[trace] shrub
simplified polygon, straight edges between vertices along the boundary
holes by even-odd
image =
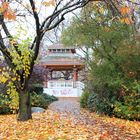
[[[88,109],[92,112],[96,112],[100,114],[103,114],[101,113],[105,114],[112,115],[113,111],[113,105],[109,99],[105,98],[100,98],[95,94],[91,94],[91,95],[88,99],[87,105]]]
[[[10,112],[10,108],[7,103],[9,103],[9,100],[5,99],[6,98],[2,95],[4,94],[0,94],[0,114],[6,114]]]
[[[18,109],[18,95],[14,94],[9,94],[11,95],[5,94],[0,94],[0,114],[10,114],[17,113]]]
[[[125,119],[134,120],[140,120],[140,99],[137,99],[137,102],[132,99],[131,98],[131,102],[129,103],[116,102],[115,104],[114,115],[117,117]],[[130,98],[129,96],[128,98]]]
[[[32,93],[34,92],[38,94],[42,94],[43,92],[43,87],[36,85],[32,86],[29,87],[29,92]]]
[[[0,114],[10,114],[17,113],[18,111],[18,103],[19,99],[18,98],[18,94],[13,86],[12,86],[7,89],[6,88],[6,93],[0,93]],[[42,87],[38,87],[34,86],[35,87],[30,88],[30,91],[32,91],[31,97],[32,101],[32,106],[34,106],[41,107],[46,109],[50,103],[52,103],[54,101],[58,100],[55,96],[51,96],[43,93],[43,89]]]
[[[91,95],[88,100],[87,105],[87,106],[90,111],[94,111],[100,113],[106,114],[109,115],[113,115],[113,112],[115,101],[120,100],[121,100],[121,97],[119,91],[121,86],[124,81],[121,77],[121,73],[118,73],[118,71],[113,64],[108,62],[105,62],[99,65],[93,63],[92,68],[90,72],[90,74],[93,90],[94,88],[94,94],[91,94]]]
[[[91,94],[90,91],[84,90],[81,97],[80,98],[80,106],[83,108],[87,108],[87,103],[88,99]]]
[[[19,102],[18,94],[13,83],[9,82],[6,86],[1,85],[1,88],[5,88],[4,90],[2,89],[0,90],[5,92],[1,93],[0,94],[0,114],[6,114],[13,113],[17,113],[18,109],[18,103],[19,105],[18,100]]]
[[[39,94],[35,92],[34,91],[31,95],[33,96],[31,96],[32,98],[32,106],[37,107],[41,107],[45,109],[49,106],[48,105],[54,101],[58,100],[55,96],[51,95],[53,96],[43,93],[44,94]]]
[[[114,107],[114,115],[117,117],[125,119],[134,120],[140,120],[140,100],[139,85],[138,83],[134,83],[132,84],[131,82],[131,85],[128,85],[129,88],[126,87],[126,94],[127,95],[123,96],[123,101],[116,101]]]
[[[106,70],[106,67],[103,65],[101,66],[102,70],[96,67],[93,74],[97,74],[92,76],[96,79],[93,80],[97,82],[93,82],[94,94],[91,95],[88,100],[88,109],[91,111],[95,111],[99,113],[102,113],[110,115],[114,115],[117,117],[125,119],[134,120],[140,120],[140,81],[137,79],[135,78],[139,78],[136,74],[138,73],[129,73],[126,75],[125,73],[122,77],[120,76],[119,76],[121,72],[119,73],[118,74],[109,69],[109,64],[107,69],[107,71],[104,70],[104,67]],[[111,74],[110,75],[107,73],[106,72],[109,72],[109,70]],[[103,71],[104,75],[102,77],[102,73]],[[100,71],[95,71],[98,70]]]
[[[91,95],[90,95],[87,101],[87,108],[92,112],[96,112],[97,111],[96,106],[96,105],[98,102],[96,100],[96,96],[97,95],[93,94]]]
[[[47,95],[43,93],[43,87],[39,85],[35,84],[36,85],[32,85],[29,87],[29,91],[31,94],[31,102],[32,106],[37,107],[47,108],[50,103],[45,99],[47,98],[48,100],[47,96],[48,97]]]

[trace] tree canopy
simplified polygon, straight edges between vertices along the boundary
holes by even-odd
[[[129,17],[124,17],[131,11],[130,7],[125,7],[125,9],[120,8],[121,18],[112,16],[112,12],[109,11],[105,3],[101,2],[100,8],[98,7],[99,3],[96,5],[87,5],[88,8],[84,9],[81,13],[80,16],[76,16],[71,23],[71,24],[62,34],[62,42],[68,45],[74,45],[78,47],[86,47],[92,49],[92,53],[90,61],[87,58],[89,64],[90,70],[89,68],[88,82],[85,89],[81,99],[81,105],[87,108],[91,111],[102,113],[109,115],[114,115],[118,117],[133,120],[140,120],[140,107],[139,109],[140,102],[139,98],[140,74],[139,63],[140,53],[139,44],[140,46],[139,37],[139,20],[137,20],[138,16],[136,13],[137,10],[135,10],[135,14],[129,15]]]

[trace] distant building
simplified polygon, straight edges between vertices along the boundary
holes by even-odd
[[[71,47],[66,47],[60,44],[56,44],[48,47],[48,51],[46,56],[40,60],[39,65],[44,67],[47,71],[45,75],[44,73],[44,92],[53,95],[58,96],[71,97],[75,97],[80,96],[84,87],[84,84],[80,81],[79,80],[79,72],[84,69],[84,65],[85,66],[83,62],[77,54],[76,56],[76,52],[75,48]]]

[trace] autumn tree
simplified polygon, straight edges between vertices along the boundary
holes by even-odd
[[[138,23],[136,19],[138,18],[138,14],[135,14],[139,12],[139,8],[138,3],[132,3],[132,0],[129,4],[129,6],[125,5],[121,5],[121,2],[113,3],[115,7],[112,9],[113,8],[108,6],[112,4],[108,2],[110,1],[103,2],[101,1],[94,4],[89,4],[83,8],[80,12],[80,14],[74,14],[74,17],[70,24],[62,33],[61,38],[61,42],[67,45],[74,46],[82,50],[86,57],[87,62],[90,58],[88,49],[89,50],[90,48],[90,54],[92,49],[92,51],[101,51],[98,49],[99,44],[105,42],[103,43],[108,42],[108,44],[104,44],[105,46],[109,46],[113,44],[111,43],[116,41],[115,45],[118,45],[117,39],[113,38],[110,40],[108,37],[109,32],[110,32],[112,27],[111,26],[113,22],[114,24],[118,22],[118,31],[119,29],[121,32],[121,28],[119,25],[121,23],[128,25],[132,25],[138,32],[138,28],[135,26],[135,22],[138,26],[139,22]],[[102,34],[105,34],[106,38],[105,40],[101,40],[103,39],[101,38]],[[114,53],[116,48],[112,47],[112,53],[113,51]],[[119,37],[123,39],[123,35]],[[82,48],[87,48],[85,49]]]
[[[8,66],[2,70],[1,75],[0,82],[5,83],[12,88],[7,92],[18,92],[19,98],[19,109],[18,120],[23,121],[27,120],[32,118],[31,114],[30,95],[28,92],[28,83],[32,73],[34,65],[38,56],[41,41],[46,32],[51,30],[58,26],[64,19],[64,16],[68,13],[84,6],[90,1],[95,2],[99,2],[96,0],[71,0],[67,1],[59,0],[40,1],[28,0],[25,1],[21,0],[0,0],[0,23],[1,27],[0,38],[0,49]],[[109,10],[110,8],[115,16],[118,12],[118,3],[106,0],[106,5],[107,3]],[[30,34],[31,38],[26,35]],[[53,12],[47,12],[51,10]]]
[[[60,24],[64,20],[64,16],[68,13],[87,4],[89,0],[60,1],[55,1],[55,0],[36,2],[34,0],[24,1],[20,0],[9,1],[3,0],[2,2],[1,0],[0,15],[1,32],[0,35],[0,49],[9,67],[4,68],[2,72],[2,76],[1,83],[13,84],[11,85],[15,88],[18,93],[19,97],[19,111],[18,120],[23,121],[27,120],[32,118],[31,114],[31,110],[30,95],[28,92],[28,85],[31,74],[33,70],[33,67],[37,58],[39,51],[41,41],[44,35],[47,31],[51,30]],[[26,37],[28,32],[32,32],[32,26],[34,26],[36,32],[32,36],[32,38]],[[46,15],[45,10],[49,9],[51,6],[52,13],[49,13],[49,15]],[[29,25],[29,31],[26,32],[25,22],[27,24]],[[30,25],[27,22],[34,22],[34,24]]]

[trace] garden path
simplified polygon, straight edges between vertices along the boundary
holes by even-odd
[[[66,112],[72,114],[76,116],[80,114],[80,104],[79,100],[81,99],[77,98],[70,98],[66,97],[68,98],[59,98],[59,100],[52,103],[49,107],[50,110],[60,113],[62,113]]]

